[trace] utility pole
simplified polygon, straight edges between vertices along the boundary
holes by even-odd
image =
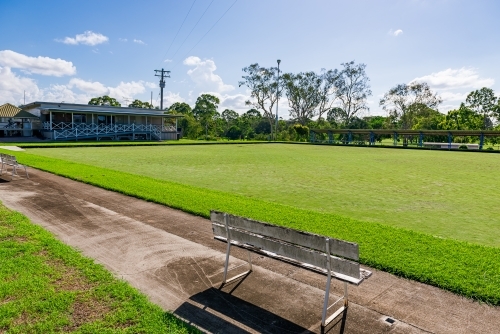
[[[279,68],[281,61],[280,59],[277,60],[278,68],[278,73],[277,90],[277,95],[276,112],[276,117],[275,134],[275,141],[277,140],[278,126],[278,113],[279,95],[279,86],[280,72]]]
[[[163,110],[163,90],[165,86],[165,83],[164,78],[170,78],[170,71],[167,71],[162,68],[161,70],[155,70],[156,74],[154,75],[160,77],[160,81],[159,84],[161,91],[160,110]],[[157,73],[159,72],[160,74]]]

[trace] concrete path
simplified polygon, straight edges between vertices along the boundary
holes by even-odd
[[[210,221],[180,211],[76,182],[44,172],[30,169],[30,180],[18,177],[9,182],[11,175],[0,178],[0,199],[5,205],[26,215],[34,222],[54,233],[60,240],[80,250],[85,255],[94,259],[147,295],[155,303],[208,332],[221,333],[318,333],[324,292],[325,276],[268,258],[253,253],[254,271],[240,282],[221,288],[225,244],[213,239]],[[349,287],[350,305],[345,326],[345,333],[500,333],[500,308],[477,303],[430,286],[398,278],[389,274],[368,268],[374,272],[372,277],[358,287]],[[231,262],[233,267],[243,264],[246,251],[235,249]],[[336,281],[332,285],[332,302],[342,291],[342,284]],[[342,326],[341,318],[329,332],[339,333]],[[393,325],[385,321],[388,316],[396,320]]]

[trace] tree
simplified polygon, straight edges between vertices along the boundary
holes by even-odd
[[[369,110],[367,103],[367,97],[372,94],[369,83],[369,79],[365,72],[366,64],[357,64],[353,61],[346,63],[342,63],[343,68],[335,79],[336,96],[339,100],[340,114],[337,115],[337,119],[340,119],[342,123],[346,125],[350,123],[351,119],[364,110]]]
[[[228,138],[232,140],[240,139],[242,132],[240,128],[234,125],[232,125],[228,130],[226,135],[227,135]]]
[[[119,107],[122,105],[114,98],[112,98],[106,95],[104,96],[93,98],[87,103],[90,105],[107,105],[112,106]]]
[[[222,112],[221,116],[225,124],[225,130],[228,131],[228,129],[232,126],[237,125],[234,123],[237,123],[239,116],[239,114],[233,110],[227,109],[226,109]]]
[[[184,115],[188,114],[192,114],[192,109],[189,105],[189,104],[182,102],[176,102],[173,104],[167,109],[168,113],[184,114]]]
[[[413,82],[409,84],[400,84],[390,89],[380,101],[380,104],[390,117],[401,124],[402,129],[411,129],[414,124],[416,112],[422,105],[428,108],[435,109],[443,101],[436,93],[432,92],[427,83]]]
[[[288,99],[290,116],[304,126],[312,117],[316,115],[316,108],[320,105],[322,98],[321,91],[322,78],[314,72],[302,72],[297,74],[287,73],[283,75],[284,88]]]
[[[451,129],[462,130],[479,130],[483,126],[484,122],[483,117],[468,107],[462,102],[459,109],[449,111],[445,118],[444,125],[445,128],[451,130]]]
[[[153,105],[148,102],[144,102],[140,100],[137,99],[132,102],[132,103],[128,105],[128,107],[133,108],[140,108],[149,109],[153,109]]]
[[[260,112],[255,109],[251,109],[240,116],[239,121],[239,125],[242,131],[242,135],[246,138],[253,138],[257,124],[262,120],[262,116]]]
[[[474,91],[468,94],[466,101],[466,106],[472,110],[479,115],[483,115],[483,124],[482,129],[487,129],[492,127],[492,124],[488,124],[488,118],[490,118],[496,114],[497,108],[496,104],[497,100],[492,89],[484,87],[479,90]]]
[[[246,105],[263,111],[264,117],[268,119],[271,133],[272,135],[275,124],[274,107],[282,93],[282,80],[278,80],[278,67],[272,67],[268,68],[260,67],[258,63],[256,63],[242,69],[247,74],[241,77],[245,80],[239,82],[239,86],[247,86],[250,90],[250,100],[246,101]]]
[[[208,135],[208,130],[210,124],[211,126],[214,122],[214,116],[220,116],[217,111],[218,105],[220,101],[218,97],[208,94],[203,94],[198,97],[194,108],[192,111],[194,116],[196,120],[198,120],[205,129],[205,134]]]
[[[338,69],[325,71],[327,70],[322,69],[321,80],[322,81],[319,93],[320,97],[320,101],[317,112],[318,118],[322,118],[322,115],[329,112],[332,108],[334,108],[333,104],[338,97],[336,93],[337,93],[337,87],[340,74]]]
[[[344,113],[343,109],[339,107],[334,107],[329,110],[327,114],[327,120],[331,125],[336,127],[340,122],[342,122],[341,118],[343,117],[343,113]]]
[[[414,130],[437,130],[442,129],[446,116],[438,111],[428,107],[422,104],[414,104],[409,107],[413,110],[409,111],[414,115],[414,120],[412,128]]]

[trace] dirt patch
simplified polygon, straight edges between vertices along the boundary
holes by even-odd
[[[52,282],[52,284],[55,288],[56,291],[89,291],[95,287],[95,284],[91,283],[87,278],[83,276],[81,272],[77,269],[73,267],[67,266],[62,260],[56,259],[49,259],[44,262],[48,265],[56,270],[56,276]]]
[[[22,243],[27,242],[29,239],[27,237],[23,236],[10,236],[6,237],[0,238],[0,242],[11,241],[11,242]]]
[[[70,316],[71,325],[66,325],[63,329],[64,332],[73,331],[75,330],[84,324],[93,322],[102,318],[111,311],[110,307],[106,302],[100,301],[93,297],[87,298],[78,297],[73,304]]]
[[[21,325],[27,325],[31,324],[35,322],[35,320],[32,315],[25,311],[23,311],[20,316],[13,321],[13,327]]]

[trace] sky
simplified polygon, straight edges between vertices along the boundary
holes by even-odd
[[[110,95],[126,106],[134,100],[152,101],[155,106],[160,105],[158,79],[153,70],[171,70],[164,92],[164,108],[175,102],[185,102],[193,106],[201,93],[211,93],[221,98],[220,112],[227,108],[242,113],[249,109],[244,103],[249,97],[248,89],[237,85],[243,74],[242,68],[254,63],[267,67],[276,66],[277,59],[281,59],[280,70],[293,73],[340,68],[342,63],[353,61],[365,64],[372,92],[368,100],[369,111],[365,115],[386,115],[378,104],[383,94],[396,85],[417,80],[426,82],[444,99],[438,110],[445,112],[459,106],[469,92],[484,87],[492,88],[500,96],[500,0],[354,0],[350,1],[324,0],[234,0],[134,1],[54,0],[44,1],[0,0],[0,103],[24,104],[36,101],[87,103],[92,97]],[[279,107],[279,117],[288,118],[287,100],[282,97]]]

